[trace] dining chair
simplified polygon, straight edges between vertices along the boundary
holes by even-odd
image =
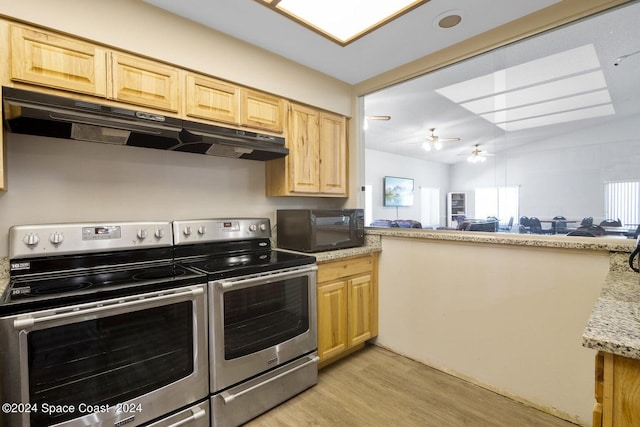
[[[587,227],[592,225],[593,223],[593,217],[584,217],[581,222],[580,226],[583,227]]]
[[[534,234],[549,234],[553,233],[553,230],[549,229],[543,229],[540,220],[536,217],[530,217],[529,220],[529,228],[531,233]]]
[[[622,225],[622,223],[620,219],[615,220],[613,219],[605,219],[599,223],[600,226],[607,227],[621,227]]]
[[[567,233],[567,223],[563,221],[567,218],[563,216],[555,216],[551,225],[551,229],[553,230],[553,234],[563,234]]]

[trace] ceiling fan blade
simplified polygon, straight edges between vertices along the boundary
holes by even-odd
[[[452,142],[459,141],[462,139],[458,138],[439,138],[439,141],[444,142]]]

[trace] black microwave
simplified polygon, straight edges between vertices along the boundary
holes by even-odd
[[[277,210],[277,247],[304,252],[315,252],[361,246],[364,244],[364,211],[360,209],[335,209],[331,210],[317,209],[293,209],[289,210]]]

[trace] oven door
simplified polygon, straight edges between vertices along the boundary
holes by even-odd
[[[0,351],[2,359],[2,394],[4,426],[90,426],[139,425],[191,404],[208,395],[206,328],[206,285],[202,284],[87,303],[0,318]]]
[[[209,297],[211,306],[209,351],[211,360],[210,377],[211,392],[215,393],[256,375],[317,350],[316,303],[316,265],[310,265],[261,274],[210,282]]]

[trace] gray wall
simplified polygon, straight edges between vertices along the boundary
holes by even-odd
[[[446,196],[449,186],[449,166],[444,164],[416,159],[368,149],[365,152],[365,184],[373,186],[373,204],[372,219],[411,219],[419,221],[421,216],[420,207],[420,187],[440,187],[440,209],[441,225],[445,220]],[[391,176],[414,179],[414,205],[410,207],[383,207],[383,180],[384,176]]]

